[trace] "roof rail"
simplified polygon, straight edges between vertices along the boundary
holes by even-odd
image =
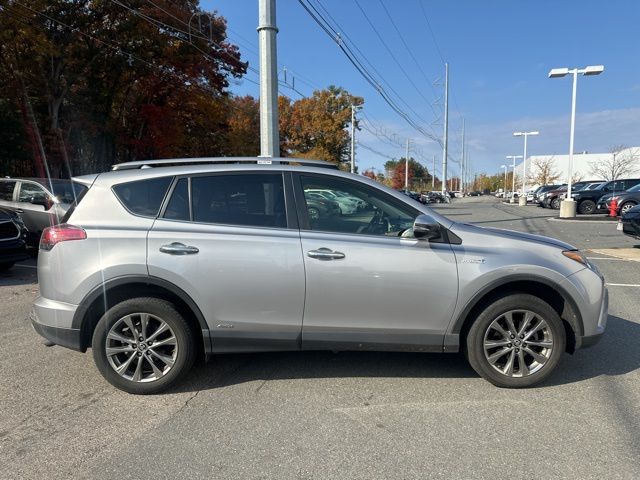
[[[216,157],[212,158],[192,158],[168,159],[137,161],[128,162],[112,165],[112,171],[116,171],[137,169],[163,167],[191,165],[216,164],[236,164],[249,163],[274,165],[281,164],[293,164],[325,168],[338,169],[337,165],[326,161],[312,160],[295,158],[269,157]]]

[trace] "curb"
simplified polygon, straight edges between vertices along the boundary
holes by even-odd
[[[551,217],[547,220],[552,221],[568,223],[577,223],[600,224],[606,224],[608,223],[613,225],[617,225],[619,220],[617,217],[610,219],[612,217],[605,217],[601,220],[584,220],[572,219],[555,217]]]

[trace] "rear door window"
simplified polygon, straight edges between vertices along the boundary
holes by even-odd
[[[228,174],[191,177],[192,218],[194,222],[257,227],[286,228],[287,223],[282,173],[243,173],[241,174]]]
[[[13,195],[16,183],[15,181],[2,180],[0,183],[0,200],[9,201],[13,201]]]
[[[162,177],[125,183],[114,186],[113,190],[117,197],[127,210],[134,214],[147,217],[155,217],[158,213],[163,200],[173,177]]]

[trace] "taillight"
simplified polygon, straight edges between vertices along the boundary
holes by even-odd
[[[87,238],[86,232],[83,228],[67,224],[60,224],[51,227],[45,228],[42,234],[39,246],[40,250],[50,251],[57,243],[74,240],[82,240]]]

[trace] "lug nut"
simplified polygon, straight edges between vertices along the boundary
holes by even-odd
[[[510,336],[511,339],[515,338],[515,336],[516,335],[512,334]]]
[[[142,356],[142,352],[137,352],[137,356],[139,357]]]
[[[139,339],[140,343],[141,342],[144,340],[142,336],[140,336]]]
[[[508,347],[511,348],[512,346],[512,344],[510,343],[508,343]]]
[[[524,334],[521,334],[520,337],[522,340],[524,338]]]
[[[517,353],[521,350],[518,348],[515,349],[516,353]]]
[[[527,347],[527,343],[525,343],[527,342],[523,343],[523,347]]]

